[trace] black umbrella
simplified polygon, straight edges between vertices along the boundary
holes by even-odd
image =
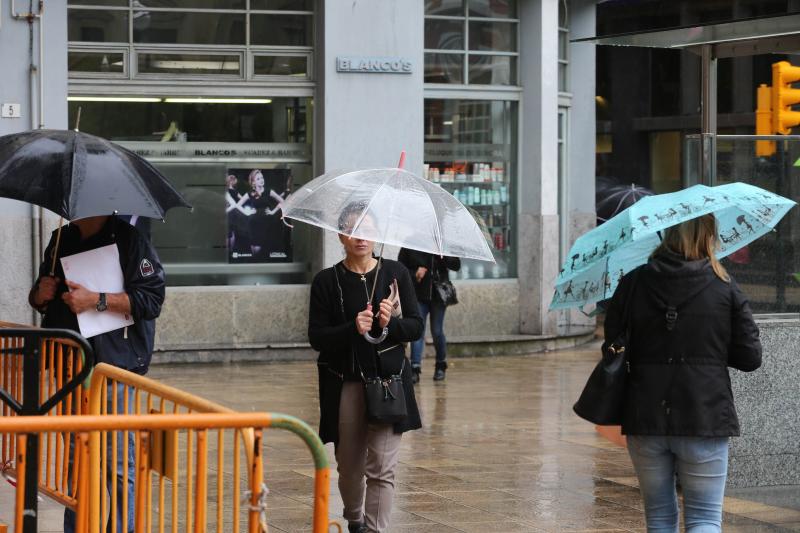
[[[602,181],[598,180],[596,195],[596,205],[597,221],[598,225],[606,221],[632,205],[642,197],[649,196],[654,194],[651,190],[634,184],[624,185],[606,179]]]
[[[137,154],[102,138],[70,130],[35,130],[0,137],[0,197],[12,198],[44,207],[69,220],[112,214],[141,216],[163,219],[166,211],[173,207],[191,207],[159,171]]]

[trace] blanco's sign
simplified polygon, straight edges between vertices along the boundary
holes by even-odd
[[[337,72],[362,73],[381,73],[408,74],[412,73],[412,63],[409,59],[398,57],[361,57],[341,56],[336,58]]]

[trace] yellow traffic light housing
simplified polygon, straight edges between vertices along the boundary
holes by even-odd
[[[772,88],[771,92],[772,110],[772,128],[774,133],[786,135],[791,134],[791,128],[800,124],[800,112],[791,110],[791,106],[800,103],[800,89],[793,89],[790,84],[800,81],[800,67],[792,66],[788,61],[781,61],[772,64]]]
[[[756,128],[756,135],[773,135],[772,124],[771,101],[771,87],[761,84],[757,91]],[[774,141],[756,140],[756,155],[759,157],[768,157],[773,155],[777,149]]]

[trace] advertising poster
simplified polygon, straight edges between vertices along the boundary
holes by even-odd
[[[259,263],[292,262],[291,237],[291,227],[288,221],[282,220],[282,211],[283,201],[287,199],[291,188],[291,171],[287,169],[254,169],[228,169],[225,179],[226,189],[225,193],[227,222],[226,244],[229,263]]]

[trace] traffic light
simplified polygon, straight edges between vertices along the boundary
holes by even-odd
[[[761,84],[757,91],[756,128],[756,135],[773,135],[772,127],[771,98],[771,87]],[[756,155],[759,157],[768,157],[773,155],[776,150],[775,141],[756,140]]]
[[[800,103],[800,89],[793,89],[790,84],[800,81],[800,67],[792,66],[788,61],[781,61],[772,64],[772,88],[771,92],[772,110],[772,129],[775,134],[787,135],[791,133],[791,128],[800,124],[800,112],[790,110],[791,106]]]

